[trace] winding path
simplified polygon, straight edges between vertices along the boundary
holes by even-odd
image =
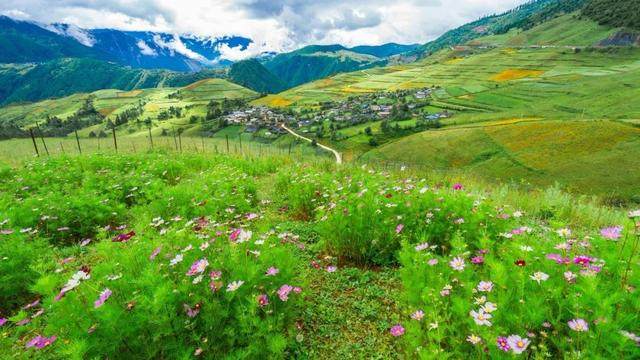
[[[318,146],[324,149],[333,153],[336,159],[336,163],[338,164],[342,164],[343,163],[342,159],[342,155],[337,151],[336,150],[322,144],[316,142]],[[289,128],[284,124],[281,124],[281,127],[288,132],[293,135],[299,138],[311,143],[312,139],[300,135]]]

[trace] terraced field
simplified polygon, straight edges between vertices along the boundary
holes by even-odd
[[[90,95],[95,95],[94,105],[97,110],[104,115],[115,115],[141,102],[146,103],[144,113],[140,118],[156,118],[159,112],[167,109],[171,106],[185,108],[186,112],[185,120],[192,115],[204,115],[206,111],[206,105],[210,100],[233,99],[241,98],[248,99],[256,98],[258,94],[248,89],[221,79],[206,79],[182,88],[156,88],[130,91],[110,90],[101,90],[88,94],[75,94],[68,97],[29,104],[13,105],[0,109],[0,123],[14,123],[22,126],[44,121],[47,116],[55,116],[64,119],[70,116],[82,106],[84,100]],[[87,135],[94,128],[87,128],[80,132],[82,136]],[[180,97],[168,97],[179,91],[181,95]],[[161,132],[159,127],[154,131]]]
[[[433,58],[429,58],[413,64],[374,69],[334,76],[329,83],[325,80],[304,85],[281,93],[257,100],[253,103],[274,106],[312,107],[322,101],[342,99],[354,94],[401,89],[406,89],[437,85],[443,88],[436,93],[435,105],[446,108],[479,112],[508,112],[512,110],[531,115],[553,112],[555,117],[584,112],[599,116],[608,115],[612,117],[636,117],[638,109],[602,109],[608,103],[627,103],[621,100],[637,96],[638,92],[637,80],[640,76],[640,50],[630,48],[620,49],[575,51],[570,49],[553,47],[549,48],[516,48],[478,49],[461,51],[447,50]],[[599,91],[603,88],[610,89],[617,95],[613,98],[599,99]],[[543,99],[546,107],[541,111],[536,111]],[[565,109],[556,105],[567,103],[573,104]]]
[[[640,199],[640,189],[636,186],[640,181],[640,172],[630,170],[639,168],[637,160],[640,155],[640,128],[616,121],[578,121],[564,120],[514,119],[427,131],[398,140],[366,153],[362,160],[375,162],[386,161],[410,164],[420,164],[429,169],[469,171],[488,179],[513,180],[525,179],[533,185],[549,186],[556,183],[580,192],[594,193],[615,198]]]

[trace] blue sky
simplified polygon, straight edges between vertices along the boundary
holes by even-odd
[[[254,53],[265,51],[286,51],[309,44],[329,44],[338,43],[349,46],[364,44],[379,44],[388,42],[411,43],[423,43],[435,38],[447,30],[488,14],[502,12],[525,2],[521,0],[319,0],[312,1],[294,0],[2,0],[0,4],[0,13],[17,18],[47,23],[63,22],[86,28],[114,28],[130,30],[146,30],[207,36],[240,35],[252,38],[255,42],[249,52]]]

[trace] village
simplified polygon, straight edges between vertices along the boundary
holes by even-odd
[[[425,124],[431,123],[436,124],[438,120],[451,117],[452,113],[446,110],[438,112],[430,112],[425,109],[429,106],[433,91],[438,87],[429,87],[419,89],[382,92],[350,97],[344,101],[326,102],[320,103],[317,109],[301,109],[297,111],[272,109],[264,106],[256,107],[247,106],[235,110],[224,116],[224,122],[228,125],[242,125],[247,133],[257,133],[263,129],[266,136],[277,136],[288,133],[280,125],[285,124],[304,133],[316,132],[319,138],[324,135],[318,129],[324,129],[324,124],[329,123],[331,132],[366,123],[386,120],[396,122],[412,119],[416,119],[416,126],[423,128]]]

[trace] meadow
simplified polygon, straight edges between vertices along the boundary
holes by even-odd
[[[332,160],[296,159],[285,154],[258,157],[236,154],[177,153],[158,150],[128,154],[114,153],[51,156],[0,169],[0,275],[0,357],[17,359],[146,358],[455,358],[470,356],[481,358],[634,358],[640,356],[637,288],[640,284],[640,210],[608,208],[553,188],[530,191],[478,181],[472,176],[446,175],[411,169],[386,170],[375,166],[336,165]]]
[[[394,162],[400,165],[425,167],[431,170],[462,170],[503,182],[521,182],[535,186],[550,186],[556,183],[574,192],[600,195],[609,203],[639,202],[640,198],[637,185],[640,166],[634,159],[639,150],[637,121],[640,117],[638,101],[640,75],[639,48],[595,48],[583,47],[596,36],[604,36],[603,27],[584,32],[592,23],[569,17],[522,32],[505,34],[500,42],[491,37],[481,38],[464,47],[444,50],[415,63],[371,69],[336,76],[255,100],[254,104],[277,106],[279,102],[296,109],[315,109],[321,101],[337,101],[359,94],[436,86],[427,111],[433,113],[446,110],[454,114],[451,118],[441,120],[443,128],[400,137],[373,147],[362,129],[370,126],[372,136],[383,137],[378,121],[338,130],[341,140],[329,142],[349,160],[369,163]],[[553,32],[563,21],[581,26],[579,33],[585,37],[574,47],[563,44],[547,44],[543,39],[557,39]],[[518,37],[537,39],[517,45],[509,40]]]

